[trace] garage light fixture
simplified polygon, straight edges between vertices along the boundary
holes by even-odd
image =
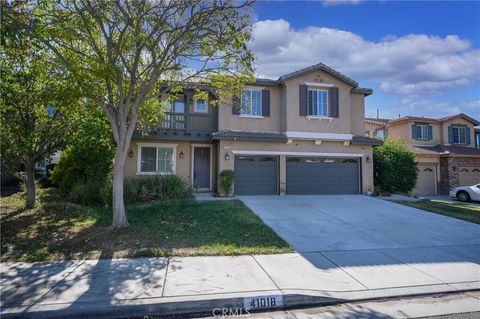
[[[227,160],[229,160],[229,155],[227,151],[225,154],[225,158],[224,156],[225,160],[229,161]]]
[[[369,163],[371,162],[371,159],[369,155],[367,155],[366,158],[366,162]]]
[[[182,150],[179,155],[180,158],[184,158],[184,154]]]

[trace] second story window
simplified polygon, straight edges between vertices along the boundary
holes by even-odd
[[[412,138],[418,140],[431,140],[433,139],[433,135],[432,126],[428,124],[413,124],[412,127]]]
[[[195,112],[206,113],[208,112],[208,108],[207,101],[203,100],[196,100],[194,106],[194,110]]]
[[[185,100],[183,95],[178,95],[176,99],[174,101],[168,100],[166,102],[166,111],[168,112],[181,113],[185,113]]]
[[[455,144],[467,144],[466,139],[467,141],[466,134],[466,127],[457,127],[453,126],[452,128],[451,126],[452,134],[452,143]]]
[[[308,115],[317,116],[328,116],[328,91],[326,90],[308,90]]]
[[[262,90],[247,89],[242,91],[241,108],[241,115],[262,116]]]

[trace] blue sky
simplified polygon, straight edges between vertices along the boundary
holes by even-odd
[[[374,94],[366,99],[366,116],[374,116],[378,107],[381,117],[391,118],[400,115],[411,115],[437,117],[463,112],[480,120],[480,1],[426,1],[422,2],[404,1],[353,1],[258,1],[255,5],[255,20],[251,48],[257,54],[256,71],[259,76],[274,78],[280,75],[321,61],[360,82],[360,86],[374,88]]]

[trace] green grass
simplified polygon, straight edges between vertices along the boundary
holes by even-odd
[[[411,202],[401,201],[397,201],[397,203],[421,209],[432,212],[467,221],[474,223],[480,224],[480,206],[461,203],[437,200],[421,200],[423,201]]]
[[[22,208],[23,198],[21,193],[0,199],[1,237],[1,247],[2,261],[12,261],[17,260],[36,261],[72,259],[127,257],[191,256],[204,255],[233,255],[279,253],[291,252],[292,248],[245,206],[239,200],[223,201],[205,201],[185,200],[131,205],[127,207],[127,214],[131,227],[124,229],[113,231],[108,228],[111,223],[111,211],[106,208],[81,206],[61,201],[61,197],[53,192],[41,190],[38,202],[34,209],[26,210]],[[12,251],[18,253],[11,256]]]

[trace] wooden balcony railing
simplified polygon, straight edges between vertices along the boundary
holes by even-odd
[[[217,114],[204,114],[190,113],[188,114],[184,113],[166,112],[163,118],[158,127],[158,129],[163,130],[177,130],[181,131],[204,132],[212,132],[217,131],[218,125]]]

